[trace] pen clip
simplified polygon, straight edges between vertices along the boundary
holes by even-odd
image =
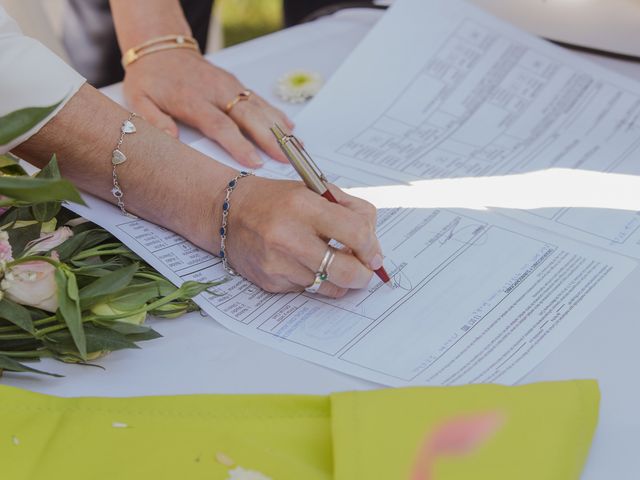
[[[323,172],[319,168],[315,162],[312,158],[308,153],[300,141],[293,135],[288,135],[289,138],[293,145],[303,157],[309,166],[312,170],[318,177],[321,180],[325,183],[329,182],[328,181]]]
[[[291,147],[295,149],[297,154],[305,161],[310,169],[317,178],[324,183],[329,183],[326,177],[313,160],[300,141],[294,135],[285,133],[277,123],[271,128],[281,146],[285,151],[290,151]]]

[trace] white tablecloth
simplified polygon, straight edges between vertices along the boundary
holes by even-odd
[[[106,369],[65,365],[50,361],[43,362],[42,367],[68,375],[66,379],[10,375],[5,375],[1,382],[40,392],[66,396],[96,395],[105,396],[206,393],[281,393],[324,394],[335,391],[376,388],[376,385],[314,365],[252,342],[227,331],[208,318],[195,313],[176,320],[152,321],[153,325],[165,338],[143,344],[142,350],[117,352],[98,362]],[[640,352],[636,345],[640,336],[640,270],[636,270],[621,287],[588,318],[567,341],[526,377],[523,382],[580,378],[597,378],[602,390],[601,420],[583,479],[587,480],[614,479],[640,479],[640,417],[636,411],[640,401],[640,391],[637,367],[640,362]],[[216,63],[234,72],[245,84],[294,116],[300,107],[283,104],[272,93],[273,84],[282,73],[298,67],[317,71],[328,77],[378,18],[379,12],[354,10],[285,31],[223,51],[213,57]],[[640,80],[640,65],[597,57],[590,58]],[[182,140],[190,142],[200,137],[195,131],[183,129]],[[104,89],[113,98],[121,100],[120,85]]]

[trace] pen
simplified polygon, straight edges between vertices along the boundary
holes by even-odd
[[[271,129],[278,142],[283,152],[289,161],[300,176],[307,187],[311,190],[317,193],[332,203],[338,203],[330,191],[327,186],[327,179],[317,166],[299,140],[293,135],[285,133],[277,123]],[[390,277],[383,266],[374,271],[384,283],[389,283]]]

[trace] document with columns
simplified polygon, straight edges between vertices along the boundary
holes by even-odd
[[[196,299],[205,312],[234,332],[307,360],[386,385],[449,385],[480,382],[515,383],[554,349],[608,296],[636,266],[636,260],[611,251],[635,252],[587,241],[589,233],[573,235],[578,219],[560,229],[556,218],[577,218],[575,211],[605,216],[595,203],[564,203],[572,198],[558,189],[571,190],[572,170],[582,165],[585,185],[598,184],[597,151],[617,152],[620,165],[635,142],[625,136],[633,133],[633,104],[628,103],[624,137],[616,137],[606,115],[610,110],[622,113],[613,96],[598,97],[605,85],[617,85],[618,77],[599,70],[517,30],[463,2],[448,0],[398,0],[297,120],[300,135],[327,176],[338,185],[374,202],[379,208],[377,228],[393,288],[373,277],[368,287],[336,301],[306,293],[271,295],[240,277],[231,277],[213,292]],[[113,206],[88,197],[89,208],[74,207],[78,212],[109,229],[172,281],[226,279],[219,260],[172,233],[142,220],[123,217]],[[269,161],[257,174],[277,178],[295,178],[292,168]],[[233,165],[232,161],[209,140],[199,140],[191,146]],[[595,121],[596,125],[586,137],[595,143],[588,149],[569,140]],[[611,234],[621,219],[595,223]],[[634,214],[616,206],[609,209],[631,222]],[[594,82],[604,85],[585,96]],[[640,89],[630,81],[625,91]],[[618,188],[634,187],[621,181]]]
[[[425,187],[421,198],[413,198],[414,203],[470,207],[494,207],[524,222],[639,259],[640,255],[640,83],[606,70],[556,46],[522,32],[461,0],[399,0],[339,69],[321,93],[298,117],[299,133],[316,154],[344,167],[377,174],[376,187],[402,183]],[[389,189],[377,188],[385,197],[385,205],[394,205]]]

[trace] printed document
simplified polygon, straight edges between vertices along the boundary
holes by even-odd
[[[239,277],[231,277],[211,294],[201,295],[197,300],[202,309],[232,331],[304,359],[386,385],[450,385],[481,382],[515,383],[557,347],[636,266],[635,260],[567,237],[572,225],[560,234],[528,225],[519,218],[536,214],[518,211],[512,219],[504,209],[471,208],[461,204],[420,205],[422,196],[443,186],[430,187],[429,180],[492,176],[506,181],[511,172],[521,174],[555,165],[573,168],[595,162],[596,154],[587,155],[581,142],[567,150],[567,139],[578,134],[588,120],[607,123],[611,142],[598,126],[590,136],[592,150],[614,152],[621,172],[632,167],[625,153],[634,148],[635,140],[616,134],[606,115],[610,108],[626,115],[626,130],[633,131],[634,105],[625,100],[626,111],[611,96],[597,97],[606,84],[617,85],[618,77],[600,72],[592,81],[603,85],[582,98],[590,86],[586,66],[464,3],[455,1],[398,0],[297,122],[303,139],[330,180],[380,205],[377,228],[394,288],[373,277],[368,287],[336,301],[308,293],[270,294]],[[218,258],[195,247],[180,236],[145,221],[123,217],[115,207],[94,198],[86,198],[90,208],[74,207],[79,213],[107,228],[177,285],[186,280],[212,281],[227,278]],[[291,167],[271,162],[256,173],[274,178],[296,178]],[[209,140],[201,140],[191,145],[217,159],[234,163]],[[539,216],[556,228],[556,219],[571,216],[560,204],[557,211]],[[589,118],[591,102],[601,108]],[[384,205],[391,197],[398,205]],[[574,158],[582,150],[581,164]],[[635,213],[624,212],[630,222]]]
[[[530,36],[459,0],[402,0],[397,2],[340,68],[320,94],[297,119],[300,134],[316,154],[341,165],[379,175],[378,185],[415,181],[429,188],[444,179],[459,179],[445,184],[449,191],[475,192],[479,206],[505,207],[520,220],[640,259],[640,84],[595,65],[545,41]],[[526,205],[527,211],[512,210],[518,204]],[[506,195],[498,196],[503,186]]]

